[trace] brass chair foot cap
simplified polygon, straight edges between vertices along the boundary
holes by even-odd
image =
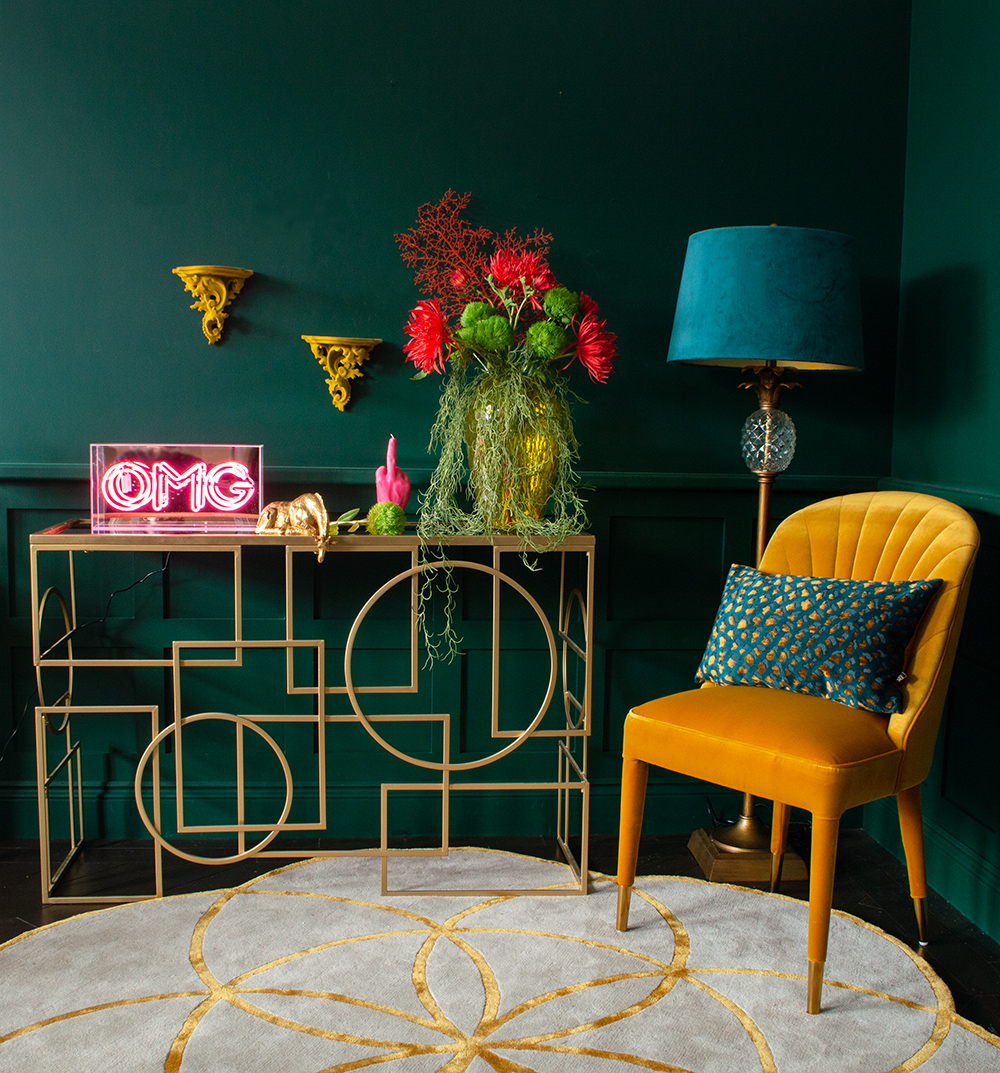
[[[629,885],[619,885],[618,890],[617,913],[617,919],[616,926],[618,931],[627,931],[628,927],[628,919],[632,886],[630,883]]]
[[[807,1014],[816,1014],[820,1012],[823,980],[823,973],[826,962],[814,962],[810,961],[808,967],[807,996]]]
[[[919,898],[913,898],[914,909],[917,923],[918,933],[918,941],[920,949],[924,949],[928,945],[929,939],[925,899],[921,897]]]

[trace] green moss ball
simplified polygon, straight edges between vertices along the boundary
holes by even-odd
[[[379,535],[398,535],[403,533],[406,519],[403,509],[396,503],[389,501],[375,503],[368,511],[366,529],[370,534]]]

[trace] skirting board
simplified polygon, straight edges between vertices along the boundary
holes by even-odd
[[[928,884],[965,916],[995,940],[1000,942],[1000,869],[940,827],[925,818],[924,826]],[[904,860],[897,813],[894,800],[887,798],[864,806],[864,830],[900,860]]]

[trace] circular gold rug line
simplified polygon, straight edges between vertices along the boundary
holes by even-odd
[[[99,1013],[112,1009],[154,1002],[173,998],[196,997],[205,995],[205,991],[187,991],[169,992],[113,1001],[75,1009],[23,1026],[0,1037],[0,1045],[16,1038],[63,1021]]]

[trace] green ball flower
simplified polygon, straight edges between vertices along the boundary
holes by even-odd
[[[376,535],[398,535],[403,533],[406,519],[403,509],[396,503],[389,501],[383,501],[375,504],[369,509],[367,519],[366,528],[369,533]]]
[[[512,345],[514,337],[513,329],[510,323],[505,317],[498,315],[492,315],[479,320],[472,326],[473,344],[483,349],[493,351],[505,350]]]
[[[551,360],[559,354],[566,348],[568,341],[566,333],[561,326],[551,320],[534,322],[527,331],[527,342],[536,355],[545,360]]]
[[[543,300],[543,307],[547,315],[553,318],[567,323],[579,313],[581,307],[578,295],[563,287],[557,287],[547,290]]]
[[[495,308],[487,302],[475,301],[467,304],[462,313],[460,318],[462,327],[465,328],[469,327],[481,320],[496,313]]]

